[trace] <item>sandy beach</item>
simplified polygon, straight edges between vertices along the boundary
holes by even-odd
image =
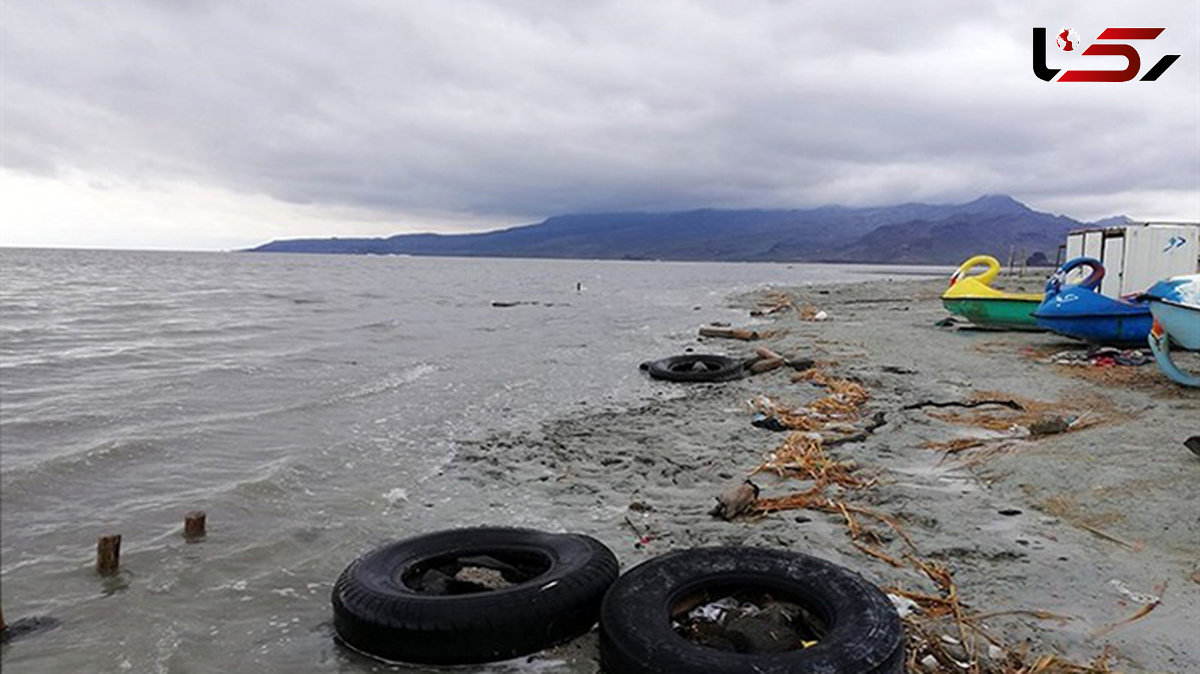
[[[1194,636],[1200,616],[1200,500],[1194,487],[1200,462],[1182,443],[1200,431],[1200,397],[1170,382],[1153,366],[1078,367],[1042,362],[1048,354],[1084,348],[1076,342],[1041,333],[991,332],[934,326],[946,315],[938,300],[944,281],[895,281],[766,291],[727,300],[747,312],[745,326],[770,333],[756,343],[697,337],[694,332],[677,334],[678,348],[746,357],[763,344],[787,356],[812,358],[824,377],[857,383],[870,395],[849,424],[833,425],[845,437],[871,420],[885,422],[862,439],[828,444],[827,458],[847,468],[859,486],[830,485],[824,494],[840,506],[752,513],[729,522],[709,516],[716,494],[742,481],[791,435],[753,427],[750,400],[766,395],[782,409],[799,409],[829,395],[827,388],[787,367],[725,384],[661,384],[661,398],[631,410],[591,410],[545,423],[533,433],[493,435],[465,444],[403,518],[420,530],[488,522],[578,531],[598,537],[615,550],[624,569],[669,550],[715,544],[779,547],[814,554],[851,568],[885,588],[921,599],[910,619],[961,656],[967,648],[980,655],[980,671],[1000,671],[1004,658],[1101,666],[1129,672],[1200,672],[1200,642]],[[595,634],[537,657],[551,671],[598,672]],[[765,500],[803,492],[814,485],[801,474],[764,471],[752,476]],[[491,511],[445,518],[446,505],[469,492],[489,503]],[[1031,437],[1027,426],[1049,418],[1072,422],[1068,430]],[[959,627],[951,618],[928,618],[947,609],[949,593],[974,627]],[[752,319],[749,311],[790,297],[794,308]],[[827,321],[804,320],[805,306],[825,310]],[[1177,362],[1194,369],[1200,360],[1188,353]],[[960,406],[990,400],[1016,403]]]
[[[1192,3],[1025,3],[749,2],[349,2],[131,2],[1,2],[0,83],[0,216],[0,673],[514,674],[1200,674],[1200,382],[1200,285],[1200,13]],[[1037,330],[1028,309],[1045,304],[1044,325],[1140,348],[1097,348]],[[1109,301],[1143,294],[1169,341],[1143,309]],[[956,313],[1018,332],[989,331],[949,316],[942,293]],[[1175,351],[1171,381],[1149,355]]]

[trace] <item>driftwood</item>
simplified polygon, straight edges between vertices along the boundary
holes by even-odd
[[[798,371],[808,370],[814,366],[815,362],[809,358],[788,358],[765,346],[755,347],[755,357],[748,360],[745,364],[746,369],[752,373],[757,374],[775,369],[781,366],[786,366]]]
[[[794,358],[786,361],[786,365],[794,370],[801,372],[811,369],[815,366],[815,361],[810,358],[805,358]]]
[[[781,357],[765,358],[758,360],[749,366],[748,370],[753,374],[761,374],[781,367],[785,364],[785,360]]]
[[[755,352],[761,359],[780,359],[784,358],[780,354],[765,346],[760,346],[755,348]]]
[[[962,407],[971,408],[986,405],[1000,405],[1018,411],[1023,411],[1026,409],[1019,403],[1010,399],[988,399],[984,400],[964,401],[954,401],[942,402],[927,400],[903,406],[901,409],[906,410],[920,409],[927,407],[936,407],[940,408],[951,407]]]
[[[717,505],[710,511],[710,515],[730,521],[742,514],[750,512],[754,506],[759,494],[759,487],[749,479],[744,482],[726,490],[716,497]]]
[[[702,326],[699,330],[699,336],[732,339],[737,339],[745,341],[752,341],[760,339],[763,336],[759,332],[750,330],[718,326]]]

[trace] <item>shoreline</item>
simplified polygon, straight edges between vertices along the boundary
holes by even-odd
[[[933,327],[945,314],[937,298],[945,282],[903,280],[764,290],[728,297],[726,305],[749,312],[770,292],[787,292],[798,306],[810,305],[830,313],[829,321],[809,323],[791,311],[745,322],[776,334],[756,343],[678,335],[679,347],[745,358],[757,345],[816,360],[821,372],[860,383],[870,392],[862,417],[883,412],[887,421],[861,442],[846,442],[826,450],[837,461],[853,461],[871,488],[834,491],[844,503],[896,518],[915,548],[867,517],[859,518],[874,538],[852,540],[844,515],[799,508],[725,522],[708,515],[717,494],[741,480],[789,435],[752,427],[749,400],[762,394],[790,408],[805,405],[826,395],[820,386],[790,379],[790,368],[723,384],[690,385],[682,397],[674,384],[661,383],[665,396],[626,409],[587,411],[543,422],[535,431],[493,434],[460,444],[456,458],[403,519],[419,530],[488,523],[587,532],[611,546],[625,571],[641,561],[674,549],[710,545],[754,545],[803,551],[851,568],[881,586],[936,596],[940,588],[914,566],[888,563],[910,557],[934,562],[951,573],[964,609],[974,615],[1002,613],[980,624],[1008,648],[1028,641],[1030,655],[1057,655],[1083,665],[1108,652],[1120,672],[1175,672],[1200,668],[1200,648],[1192,634],[1200,599],[1200,500],[1192,486],[1200,461],[1183,447],[1185,418],[1200,418],[1200,398],[1168,381],[1155,367],[1075,368],[1036,362],[1040,356],[1080,345],[1045,333],[984,332]],[[1007,396],[1041,412],[1080,416],[1079,428],[1035,438],[979,426],[980,420],[998,426],[991,409],[901,409],[924,400],[963,401]],[[540,656],[551,671],[598,672],[594,633]],[[787,496],[811,486],[798,479],[758,473],[763,498]],[[466,497],[486,503],[489,509],[455,514],[437,506]],[[954,623],[931,622],[933,632],[955,636]],[[1162,598],[1147,610],[1132,599]],[[863,553],[863,544],[884,555]]]

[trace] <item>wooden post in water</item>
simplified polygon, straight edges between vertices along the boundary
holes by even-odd
[[[98,574],[106,576],[118,573],[120,551],[121,535],[100,536],[97,546],[97,560],[96,567]]]
[[[183,534],[186,539],[197,539],[206,536],[206,513],[203,511],[189,511],[185,516],[184,530]]]
[[[6,630],[7,626],[3,616],[2,608],[0,608],[0,631]]]
[[[1026,250],[1023,246],[1020,251],[1020,277],[1024,277],[1026,275],[1028,258],[1026,254]]]

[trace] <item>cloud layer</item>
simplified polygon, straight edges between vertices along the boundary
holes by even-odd
[[[189,207],[205,209],[204,191],[280,204],[279,216],[357,211],[363,218],[326,218],[328,234],[378,233],[378,229],[455,228],[524,222],[557,212],[946,201],[999,192],[1083,218],[1123,211],[1146,217],[1200,218],[1200,19],[1189,3],[974,3],[926,0],[895,4],[768,1],[454,2],[110,2],[3,2],[2,162],[7,176],[65,185],[83,178],[129,192],[190,189]],[[1164,52],[1183,56],[1157,83],[1045,84],[1030,73],[1030,28],[1062,24],[1087,40],[1109,25],[1167,26],[1162,38],[1140,46],[1145,69]],[[1066,54],[1051,48],[1052,67],[1120,68],[1121,59]],[[238,223],[248,242],[292,231],[283,223]]]

